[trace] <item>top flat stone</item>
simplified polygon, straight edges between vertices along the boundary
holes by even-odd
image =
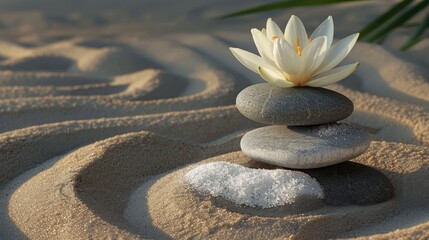
[[[323,88],[306,87],[286,88],[280,88],[267,83],[263,83],[250,86],[241,91],[238,95],[236,101],[236,105],[239,111],[246,117],[254,121],[267,124],[296,126],[317,125],[337,122],[346,118],[353,112],[354,107],[352,101],[343,95],[339,93]]]

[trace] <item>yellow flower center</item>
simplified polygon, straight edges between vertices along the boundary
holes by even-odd
[[[296,51],[298,55],[298,56],[302,56],[302,50],[300,46],[298,37],[296,37]]]
[[[307,73],[299,74],[289,74],[285,72],[283,72],[283,74],[287,80],[293,83],[298,87],[305,86],[303,85],[311,79],[311,74]]]

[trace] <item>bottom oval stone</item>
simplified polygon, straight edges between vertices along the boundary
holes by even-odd
[[[324,201],[327,205],[332,206],[361,205],[369,205],[384,202],[394,197],[394,187],[388,178],[381,172],[371,167],[355,162],[345,162],[333,166],[317,169],[312,169],[302,170],[302,172],[306,173],[317,180],[322,186],[325,194]]]
[[[318,168],[332,165],[349,160],[362,154],[369,146],[371,139],[369,133],[345,123],[335,123],[325,125],[301,127],[290,127],[278,125],[259,128],[246,133],[241,140],[241,148],[244,154],[245,154],[254,160],[282,167],[298,169],[305,169]]]

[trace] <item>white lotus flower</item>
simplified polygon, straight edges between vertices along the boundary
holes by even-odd
[[[276,86],[284,88],[302,86],[320,87],[335,83],[345,78],[354,72],[360,63],[351,64],[335,68],[348,54],[357,40],[359,33],[353,34],[337,42],[331,46],[333,40],[334,28],[332,17],[330,16],[308,37],[304,25],[298,17],[292,15],[287,24],[284,34],[277,25],[271,18],[267,20],[266,28],[261,31],[254,29],[251,30],[252,36],[260,56],[254,54],[237,48],[229,48],[234,56],[246,67],[255,72],[260,74],[263,79]]]

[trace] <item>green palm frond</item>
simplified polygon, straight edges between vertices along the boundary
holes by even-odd
[[[372,36],[368,38],[368,42],[373,42],[389,33],[393,30],[399,27],[429,5],[429,0],[425,0],[427,1],[422,1],[418,4],[409,9],[407,9],[398,14],[400,15],[394,19],[389,23],[383,27]]]
[[[428,12],[425,18],[417,28],[414,33],[411,37],[401,48],[401,50],[407,50],[422,40],[423,38],[421,37],[424,33],[427,28],[429,28],[429,14]]]
[[[366,41],[374,43],[382,43],[392,31],[398,28],[406,26],[416,28],[413,34],[401,48],[401,50],[407,50],[416,44],[424,38],[423,36],[427,28],[429,28],[429,12],[421,23],[407,24],[408,21],[422,11],[428,8],[429,4],[429,0],[424,0],[420,1],[416,0],[402,0],[371,22],[364,28],[360,32],[360,39]],[[338,4],[347,2],[366,1],[371,1],[369,0],[287,0],[283,1],[265,4],[231,13],[220,17],[221,18],[226,18],[235,17],[267,11],[287,8],[324,5],[329,4]]]
[[[389,20],[401,11],[406,7],[414,1],[412,0],[405,0],[398,3],[392,7],[386,12],[367,25],[365,28],[360,31],[360,39],[362,39],[382,25],[387,21]]]
[[[348,2],[365,1],[371,1],[369,0],[290,0],[286,1],[282,1],[271,3],[265,4],[258,6],[242,10],[225,15],[220,17],[221,18],[229,18],[234,17],[251,14],[261,12],[280,9],[285,8],[297,7],[314,6],[331,4]]]

